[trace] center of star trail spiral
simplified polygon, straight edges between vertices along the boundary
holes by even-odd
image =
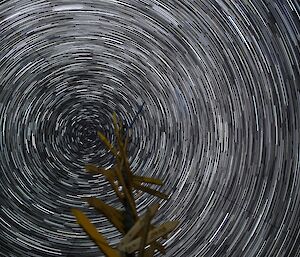
[[[111,114],[115,111],[128,127],[144,101],[143,109],[137,117],[130,132],[129,158],[132,171],[140,175],[157,177],[165,182],[164,189],[171,199],[163,204],[154,221],[160,223],[168,219],[181,221],[179,229],[166,240],[167,256],[235,257],[299,256],[300,207],[299,154],[300,57],[299,48],[300,8],[297,0],[172,1],[138,0],[83,1],[9,0],[0,2],[0,122],[1,126],[0,147],[0,256],[101,256],[101,252],[76,222],[70,211],[71,206],[81,208],[113,246],[121,237],[105,218],[89,208],[83,197],[94,196],[116,207],[120,206],[110,187],[101,176],[88,174],[83,168],[87,162],[110,168],[115,160],[96,135],[98,130],[114,141]],[[157,199],[144,193],[138,196],[137,207],[140,212]]]

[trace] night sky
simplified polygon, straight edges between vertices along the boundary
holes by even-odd
[[[129,159],[134,174],[161,178],[165,183],[161,190],[169,194],[170,198],[167,202],[147,194],[136,194],[137,208],[142,214],[151,203],[160,201],[161,207],[153,221],[158,224],[170,220],[180,220],[180,226],[163,242],[167,249],[166,257],[296,257],[300,254],[300,5],[298,0],[156,0],[0,0],[0,188],[0,257],[81,257],[104,256],[76,222],[70,211],[72,207],[80,208],[115,247],[122,236],[105,218],[88,205],[83,198],[94,196],[117,208],[121,206],[109,185],[102,176],[88,174],[83,167],[87,162],[108,168],[114,164],[114,159],[97,136],[99,130],[114,142],[113,128],[111,115],[115,110],[126,126],[131,123],[143,102],[143,109],[137,117],[130,132]]]

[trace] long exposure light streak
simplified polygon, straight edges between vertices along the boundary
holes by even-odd
[[[300,152],[299,138],[300,116],[300,41],[300,6],[298,0],[209,0],[203,1],[153,0],[7,0],[0,2],[0,123],[0,256],[74,256],[83,257],[102,256],[95,244],[89,239],[70,212],[71,207],[82,209],[88,217],[103,233],[111,245],[117,244],[121,235],[102,217],[85,203],[83,197],[96,197],[117,208],[118,202],[108,184],[98,175],[87,174],[84,169],[85,163],[96,163],[102,167],[110,168],[114,160],[97,137],[98,130],[114,142],[110,114],[115,110],[129,127],[143,102],[143,110],[135,119],[130,136],[129,159],[132,170],[137,175],[162,178],[170,200],[162,205],[155,218],[157,223],[167,220],[181,220],[180,228],[166,242],[167,256],[231,257],[300,256]],[[137,209],[142,210],[155,200],[151,195],[138,195]]]

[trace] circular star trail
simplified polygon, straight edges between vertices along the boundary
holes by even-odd
[[[116,111],[125,124],[130,124],[141,104],[145,103],[132,128],[129,152],[131,168],[136,174],[160,178],[165,182],[163,189],[171,198],[163,202],[154,221],[158,224],[168,220],[180,220],[180,227],[165,240],[168,256],[235,257],[300,256],[300,180],[299,126],[300,118],[300,86],[299,49],[300,7],[298,0],[234,0],[180,1],[92,0],[80,1],[9,0],[0,2],[0,123],[1,127],[0,146],[0,256],[82,256],[104,256],[76,222],[70,211],[71,207],[81,208],[113,246],[119,242],[120,236],[108,221],[87,205],[84,197],[94,196],[115,207],[121,207],[110,187],[101,176],[87,174],[83,164],[92,163],[109,168],[115,161],[97,137],[98,130],[114,141],[111,113]],[[146,194],[136,194],[138,210],[143,212],[148,205],[159,200]]]

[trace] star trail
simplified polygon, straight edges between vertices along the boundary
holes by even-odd
[[[0,2],[0,150],[0,257],[104,256],[76,222],[69,208],[81,208],[113,246],[119,242],[120,234],[109,222],[86,203],[85,197],[96,197],[115,207],[121,207],[107,182],[99,175],[88,174],[83,167],[87,162],[110,168],[115,161],[97,136],[97,130],[103,133],[114,142],[111,114],[115,111],[130,130],[129,160],[133,172],[139,175],[160,178],[165,182],[163,188],[170,196],[169,201],[161,201],[162,206],[154,220],[157,224],[169,220],[180,220],[180,226],[166,239],[167,256],[232,257],[300,257],[300,141],[299,137],[300,107],[300,5],[298,0],[172,0],[48,0],[8,0]],[[136,192],[137,208],[141,212],[158,199],[153,196]]]

